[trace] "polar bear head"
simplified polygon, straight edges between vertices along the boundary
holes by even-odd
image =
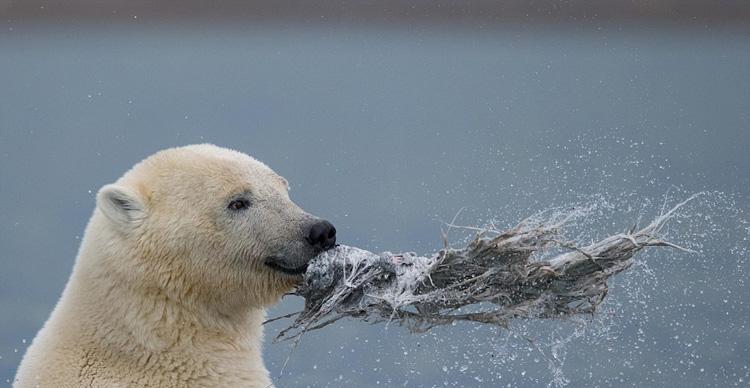
[[[95,268],[110,281],[122,283],[148,292],[152,290],[179,301],[208,304],[226,314],[237,308],[264,307],[275,302],[299,281],[310,259],[335,244],[336,232],[332,224],[306,213],[289,199],[287,181],[264,164],[245,154],[211,145],[193,145],[158,152],[135,166],[114,184],[104,186],[97,195],[97,209],[86,233],[95,235],[91,248],[98,251],[97,260]]]

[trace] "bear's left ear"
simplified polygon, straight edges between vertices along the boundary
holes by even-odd
[[[97,194],[97,206],[105,216],[120,227],[126,229],[135,226],[145,218],[146,213],[142,202],[134,192],[124,187],[114,184],[110,184],[102,187]]]

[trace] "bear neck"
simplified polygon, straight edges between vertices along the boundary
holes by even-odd
[[[63,330],[76,332],[87,342],[100,341],[91,345],[105,349],[114,349],[135,359],[160,354],[181,355],[195,359],[203,359],[210,364],[236,365],[240,368],[249,365],[260,365],[265,372],[261,355],[262,323],[265,318],[265,309],[257,306],[213,306],[210,300],[187,293],[178,298],[161,288],[144,286],[120,275],[100,263],[106,261],[130,259],[123,257],[113,257],[107,252],[100,235],[90,238],[87,230],[72,274],[58,306],[68,306],[67,311],[56,312],[57,323],[66,322]]]
[[[213,346],[212,342],[232,343],[234,347],[250,350],[259,348],[262,336],[262,323],[265,318],[265,309],[258,307],[235,308],[230,311],[211,307],[209,303],[203,300],[177,299],[157,288],[151,287],[140,288],[108,279],[104,282],[97,281],[82,270],[76,288],[78,292],[70,292],[77,299],[76,304],[90,307],[94,311],[102,314],[98,318],[116,323],[124,329],[138,337],[133,339],[157,350],[173,350],[185,347]]]

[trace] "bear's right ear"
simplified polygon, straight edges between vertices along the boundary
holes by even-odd
[[[97,206],[106,217],[119,226],[123,228],[128,228],[136,225],[145,218],[145,210],[143,204],[136,194],[129,190],[121,186],[114,184],[109,184],[101,188],[97,195]]]

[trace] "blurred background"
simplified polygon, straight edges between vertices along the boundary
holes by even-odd
[[[465,324],[413,336],[400,327],[348,321],[306,335],[291,356],[289,343],[271,343],[283,322],[266,327],[265,359],[278,387],[469,386],[658,386],[707,387],[747,386],[750,379],[750,288],[747,284],[750,183],[750,2],[729,0],[491,1],[380,0],[330,1],[158,1],[0,1],[0,384],[10,384],[23,352],[52,309],[68,277],[98,188],[115,180],[134,163],[164,147],[207,142],[241,150],[264,161],[291,182],[291,197],[308,211],[331,219],[339,231],[339,242],[372,250],[432,252],[441,247],[440,231],[461,209],[458,224],[510,226],[527,215],[553,206],[596,202],[604,209],[578,231],[578,240],[589,241],[658,215],[664,201],[671,204],[695,192],[710,191],[667,231],[667,237],[700,251],[691,255],[662,250],[645,252],[634,269],[616,279],[601,314],[584,321],[515,322],[510,331]],[[290,296],[268,314],[274,316],[300,309],[301,300]]]

